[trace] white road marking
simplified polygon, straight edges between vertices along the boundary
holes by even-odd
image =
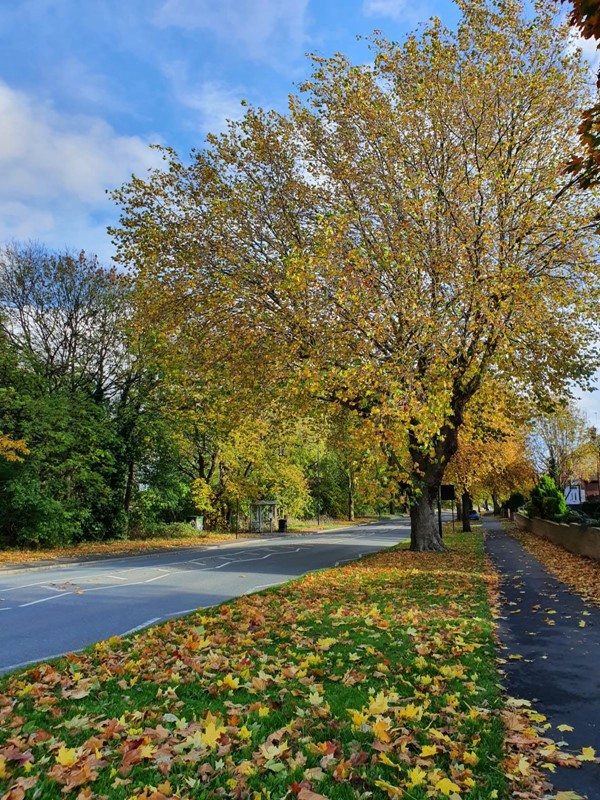
[[[235,564],[267,559],[273,555],[278,555],[282,554],[277,552],[273,552],[261,557],[246,559],[239,559],[230,561],[225,564],[219,565],[214,569],[220,569],[228,564],[235,563]],[[298,549],[292,551],[288,551],[284,554],[299,552],[300,548],[296,548]]]
[[[259,585],[252,587],[253,588],[247,591],[253,591],[258,589],[267,588],[273,586],[280,585],[282,581],[278,581],[276,582]]]
[[[0,607],[0,611],[6,611],[11,610],[11,607]]]
[[[17,606],[20,608],[24,608],[52,600],[59,599],[66,596],[73,595],[75,592],[62,592],[59,594],[50,596],[33,601]]]
[[[132,628],[120,635],[125,636],[137,632],[147,627],[160,620],[162,617],[157,617],[151,619]]]
[[[111,578],[117,580],[123,581],[128,580],[125,578],[120,576],[114,575],[106,575],[102,577]]]
[[[64,590],[65,589],[50,585],[44,584],[40,587],[57,592],[63,592]]]

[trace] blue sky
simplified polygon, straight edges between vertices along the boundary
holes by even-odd
[[[117,212],[104,190],[121,184],[133,172],[140,174],[159,160],[147,145],[153,142],[167,144],[184,153],[201,144],[207,132],[222,129],[225,119],[240,116],[242,98],[256,105],[284,109],[288,93],[309,73],[308,51],[326,55],[341,51],[356,60],[368,60],[367,46],[355,38],[379,29],[391,38],[398,38],[435,13],[452,25],[457,15],[451,0],[195,0],[0,0],[0,244],[9,240],[36,239],[52,247],[83,248],[109,261],[112,251],[105,227],[115,221]]]
[[[207,132],[223,129],[225,119],[240,116],[242,98],[256,105],[284,110],[288,93],[310,72],[306,52],[328,55],[341,51],[357,62],[370,59],[366,44],[355,37],[380,29],[389,39],[398,39],[434,14],[453,27],[458,13],[451,0],[133,0],[0,0],[0,243],[33,239],[54,248],[93,251],[107,264],[113,252],[105,227],[116,222],[118,213],[105,191],[121,184],[133,173],[141,174],[160,161],[149,143],[170,145],[183,154],[201,145]],[[600,408],[595,394],[583,403],[591,416]]]

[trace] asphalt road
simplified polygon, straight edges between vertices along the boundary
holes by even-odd
[[[230,544],[190,548],[146,555],[125,557],[14,572],[0,571],[0,673],[79,649],[114,635],[123,635],[163,620],[281,583],[312,571],[346,562],[391,546],[409,537],[409,521],[405,518],[350,528],[328,534],[273,537]]]

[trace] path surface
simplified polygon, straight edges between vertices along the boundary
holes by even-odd
[[[281,583],[311,571],[336,565],[387,548],[409,537],[409,519],[396,519],[350,528],[327,534],[277,537],[229,544],[172,550],[157,554],[124,557],[32,570],[0,571],[0,673],[34,662],[81,648],[114,635],[121,635],[161,620]]]
[[[509,695],[531,701],[535,709],[546,716],[553,727],[547,732],[555,741],[567,741],[570,751],[581,752],[582,747],[593,747],[600,756],[600,608],[588,604],[545,570],[538,560],[526,552],[518,542],[506,533],[500,522],[484,517],[483,522],[487,532],[486,547],[495,567],[502,577],[501,590],[504,600],[499,632],[506,649],[502,666],[506,673],[505,685]],[[600,800],[600,764],[585,761],[580,769],[558,768],[550,779],[558,790],[573,790],[593,800]],[[562,724],[572,725],[573,731],[560,733],[556,727]]]

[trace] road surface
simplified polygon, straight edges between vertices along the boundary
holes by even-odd
[[[0,673],[79,649],[114,635],[123,635],[163,620],[281,583],[312,571],[346,562],[391,546],[409,537],[409,520],[404,518],[350,528],[327,534],[278,537],[124,557],[13,572],[0,570]]]

